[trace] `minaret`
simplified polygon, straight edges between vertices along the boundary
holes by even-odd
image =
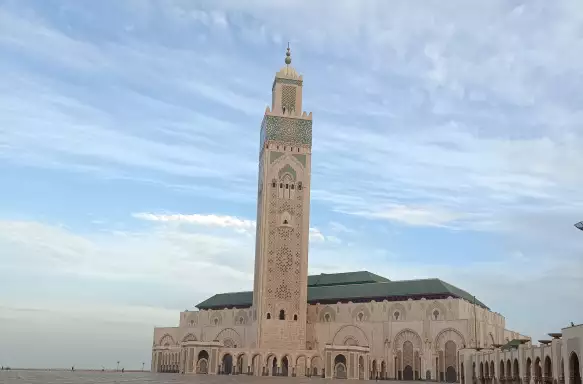
[[[301,111],[303,78],[291,66],[291,53],[288,45],[284,67],[276,73],[272,88],[272,106],[267,108],[262,122],[260,141],[258,201],[254,290],[253,303],[257,329],[257,347],[264,348],[296,350],[305,348],[306,326],[309,223],[312,128],[312,115]]]

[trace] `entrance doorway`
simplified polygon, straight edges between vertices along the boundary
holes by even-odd
[[[231,355],[229,354],[225,354],[223,357],[222,361],[223,367],[223,373],[227,375],[228,375],[232,374],[233,364],[233,359]]]
[[[570,364],[569,363],[569,368],[571,383],[574,384],[582,384],[580,369],[580,364],[579,359],[576,353],[572,352],[569,360]]]
[[[335,357],[334,362],[334,378],[341,379],[345,379],[347,378],[346,365],[346,359],[344,355],[340,354]]]
[[[403,374],[403,380],[413,380],[413,368],[409,365],[408,365],[404,367]]]
[[[196,373],[201,374],[208,374],[208,366],[209,356],[207,351],[203,350],[198,354]]]
[[[288,361],[288,357],[286,356],[284,357],[283,358],[281,364],[281,376],[288,376],[288,365],[289,367]]]
[[[457,381],[457,374],[455,368],[452,366],[450,366],[446,368],[446,382],[451,383],[453,383]]]

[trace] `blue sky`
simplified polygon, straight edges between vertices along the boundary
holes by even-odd
[[[583,236],[572,224],[583,219],[583,108],[583,7],[579,1],[467,1],[426,2],[394,1],[150,1],[0,1],[0,267],[3,276],[0,280],[0,364],[14,366],[113,367],[118,359],[126,368],[138,368],[148,359],[153,326],[175,326],[180,309],[190,308],[214,292],[251,289],[259,128],[275,72],[282,66],[286,44],[290,40],[294,67],[304,75],[304,108],[314,114],[310,273],[369,269],[395,280],[437,276],[472,293],[506,317],[508,328],[539,338],[583,317]]]

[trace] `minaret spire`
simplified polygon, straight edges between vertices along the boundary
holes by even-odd
[[[286,54],[285,62],[288,67],[289,67],[289,64],[291,64],[291,54],[289,45],[289,41],[288,44]]]

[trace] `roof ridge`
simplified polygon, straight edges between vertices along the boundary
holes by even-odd
[[[420,278],[416,279],[412,279],[400,280],[396,280],[390,281],[396,283],[401,282],[405,282],[422,281],[437,280],[442,281],[438,278]]]

